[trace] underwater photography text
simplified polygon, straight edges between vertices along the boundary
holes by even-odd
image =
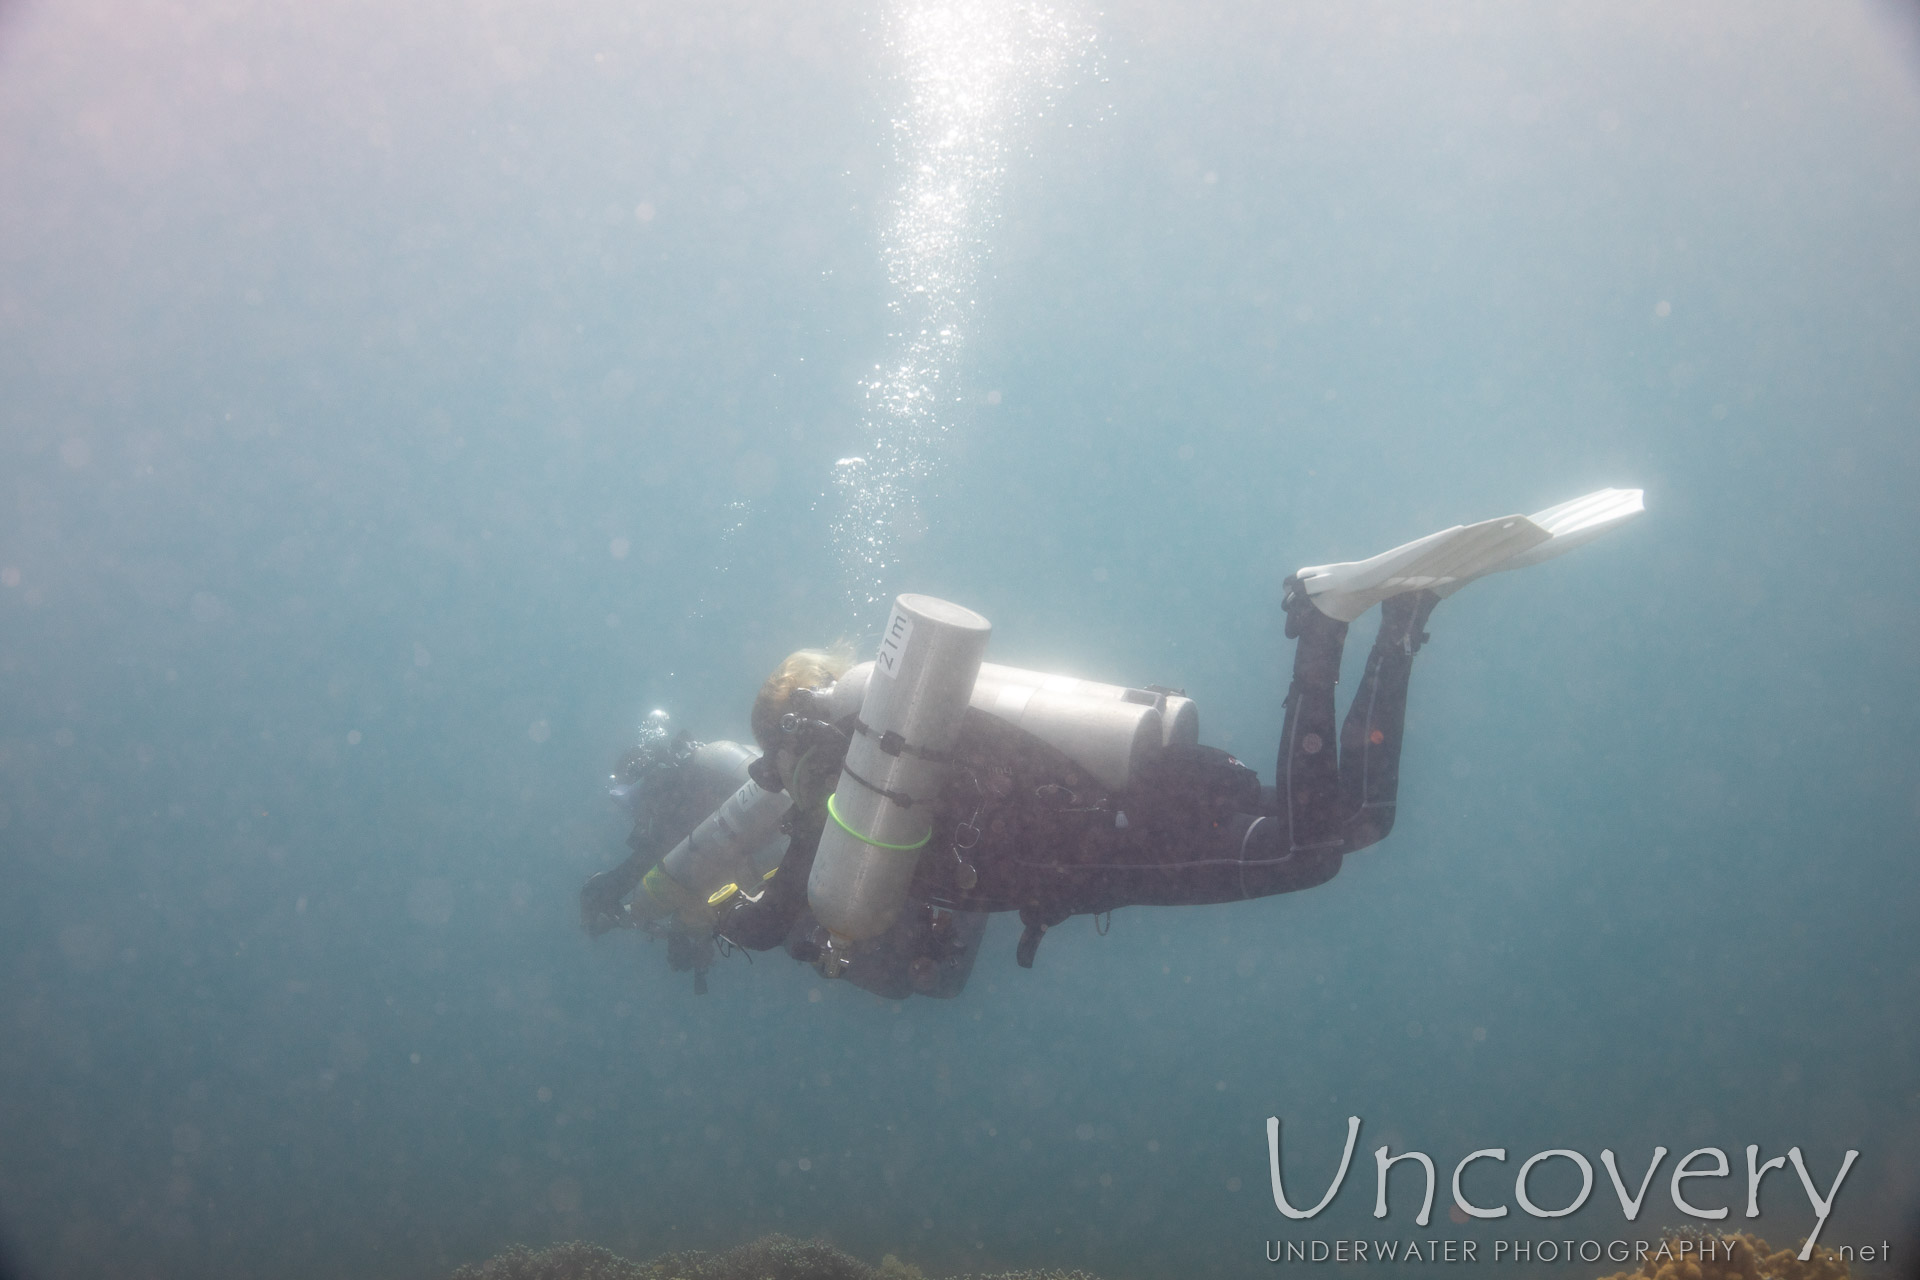
[[[1588,1202],[1595,1185],[1593,1166],[1583,1153],[1569,1148],[1550,1148],[1533,1154],[1520,1165],[1514,1184],[1514,1197],[1522,1210],[1536,1219],[1556,1219],[1571,1215]],[[1860,1152],[1849,1148],[1823,1197],[1799,1146],[1762,1162],[1758,1143],[1746,1147],[1746,1218],[1761,1217],[1760,1192],[1765,1176],[1791,1163],[1816,1217],[1798,1256],[1803,1261],[1810,1257],[1846,1178]],[[1296,1208],[1288,1199],[1283,1186],[1280,1119],[1271,1115],[1266,1122],[1268,1162],[1275,1208],[1292,1220],[1311,1220],[1328,1207],[1346,1181],[1362,1124],[1360,1116],[1350,1116],[1340,1164],[1320,1201],[1310,1208]],[[1690,1152],[1675,1165],[1668,1181],[1668,1193],[1675,1210],[1703,1222],[1727,1219],[1729,1208],[1697,1206],[1686,1197],[1697,1192],[1682,1185],[1686,1180],[1730,1178],[1732,1166],[1724,1149],[1703,1146]],[[1425,1192],[1415,1223],[1423,1228],[1430,1222],[1437,1180],[1436,1166],[1430,1155],[1414,1149],[1394,1155],[1385,1143],[1375,1151],[1376,1183],[1375,1218],[1387,1218],[1389,1173],[1394,1165],[1411,1161],[1425,1172]],[[1511,1210],[1507,1204],[1479,1205],[1468,1199],[1462,1179],[1476,1162],[1506,1163],[1508,1149],[1490,1146],[1469,1152],[1454,1165],[1451,1176],[1452,1216],[1456,1223],[1506,1218]],[[1569,1203],[1557,1208],[1540,1207],[1529,1195],[1529,1182],[1535,1168],[1551,1160],[1567,1160],[1579,1171],[1582,1186]],[[1604,1149],[1599,1156],[1628,1223],[1638,1219],[1655,1175],[1670,1149],[1657,1144],[1635,1190],[1630,1193],[1611,1149]],[[1513,1261],[1555,1261],[1541,1251],[1556,1242],[1494,1241],[1495,1252],[1516,1251]],[[1419,1244],[1408,1241],[1402,1260],[1437,1260],[1420,1256]],[[1376,1243],[1374,1257],[1391,1261],[1394,1242]],[[1589,1240],[1596,1262],[1611,1246],[1627,1247],[1622,1240],[1605,1245]],[[1458,1260],[1473,1261],[1474,1241],[1461,1241],[1468,1255]],[[1366,1241],[1339,1241],[1334,1246],[1367,1246]],[[1455,1241],[1440,1242],[1451,1256]],[[1697,1243],[1702,1249],[1714,1242],[1707,1238]],[[1348,1250],[1347,1260],[1365,1261]]]

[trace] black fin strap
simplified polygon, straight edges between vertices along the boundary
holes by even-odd
[[[1031,969],[1039,945],[1047,930],[1053,925],[1063,922],[1071,913],[1060,909],[1048,910],[1034,905],[1020,908],[1019,916],[1024,926],[1023,932],[1016,948],[1016,961],[1021,968]]]
[[[1032,969],[1038,946],[1046,931],[1046,926],[1038,923],[1027,923],[1017,945],[1016,960],[1019,966],[1025,969]]]

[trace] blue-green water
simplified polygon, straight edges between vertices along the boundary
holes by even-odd
[[[1791,1169],[1768,1180],[1760,1220],[1744,1219],[1744,1146],[1801,1147],[1822,1185],[1858,1149],[1822,1243],[1901,1241],[1920,1193],[1916,488],[1920,467],[1920,47],[1904,7],[1116,4],[1068,13],[1085,34],[988,121],[1003,151],[957,241],[971,271],[934,436],[906,440],[913,514],[884,527],[885,566],[850,564],[834,465],[890,428],[866,388],[912,318],[888,241],[913,116],[896,37],[911,0],[840,5],[138,4],[0,6],[0,956],[0,1230],[21,1266],[44,1276],[432,1276],[513,1243],[588,1238],[637,1257],[786,1231],[947,1271],[1073,1263],[1116,1277],[1261,1273],[1268,1239],[1372,1235],[1373,1147],[1430,1151],[1443,1173],[1435,1225],[1413,1227],[1417,1178],[1395,1173],[1394,1236],[1630,1238],[1678,1221],[1666,1173],[1691,1148],[1726,1149],[1733,1178],[1690,1185],[1771,1240],[1796,1243],[1814,1220]],[[845,635],[869,649],[886,607],[851,607],[869,589],[939,593],[991,617],[995,660],[1192,692],[1204,735],[1270,773],[1286,676],[1278,582],[1296,565],[1359,557],[1450,523],[1545,506],[1607,484],[1645,487],[1648,515],[1564,561],[1479,583],[1440,607],[1416,669],[1398,829],[1320,889],[1232,907],[1120,910],[1103,938],[1083,916],[1053,931],[1029,973],[1000,919],[963,998],[891,1005],[772,954],[719,966],[703,999],[638,937],[581,935],[577,886],[625,852],[602,779],[644,710],[662,705],[702,735],[744,737],[752,689],[788,649]],[[1657,1142],[1672,1149],[1639,1224],[1624,1224],[1605,1181],[1573,1220],[1453,1225],[1445,1173],[1473,1148],[1615,1150],[1635,1178]],[[1319,1221],[1288,1223],[1269,1194],[1264,1120],[1282,1116],[1302,1184],[1324,1183],[1351,1113],[1366,1121],[1347,1189]]]

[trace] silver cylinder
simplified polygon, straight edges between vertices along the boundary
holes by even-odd
[[[710,804],[717,806],[748,779],[748,768],[760,755],[756,749],[728,739],[697,744],[686,766],[693,770],[702,794],[711,796]]]
[[[1161,717],[1157,708],[1034,688],[1030,685],[986,683],[985,698],[979,705],[984,711],[1055,747],[1110,790],[1120,790],[1162,749]]]
[[[864,730],[854,734],[808,883],[809,903],[818,920],[838,937],[856,942],[884,933],[900,911],[918,856],[931,837],[934,804],[947,773],[946,764],[927,756],[947,753],[956,739],[991,631],[990,622],[971,610],[933,597],[908,594],[897,598],[859,706]]]
[[[769,792],[750,779],[736,790],[683,840],[662,858],[661,867],[678,885],[707,898],[731,884],[753,894],[765,869],[753,856],[771,841],[793,800],[784,792]]]
[[[969,703],[976,710],[999,718],[1063,752],[1109,789],[1121,790],[1166,747],[1198,743],[1198,712],[1193,700],[1182,696],[982,662]],[[848,671],[834,687],[831,713],[837,718],[854,710],[865,691],[873,664],[861,664]]]
[[[635,920],[650,920],[712,896],[730,882],[752,895],[766,872],[777,865],[786,843],[778,834],[779,823],[792,802],[785,793],[768,793],[748,778],[748,767],[760,754],[754,749],[730,740],[700,743],[687,763],[699,796],[716,807],[662,858],[658,872],[666,875],[671,884],[657,887],[651,878],[644,883],[647,890],[634,895],[629,908]]]
[[[689,763],[704,775],[724,776],[736,783],[745,779],[747,767],[760,755],[757,750],[734,741],[724,740],[698,743],[694,748]]]
[[[1109,789],[1121,790],[1172,741],[1197,741],[1197,712],[1190,701],[1144,690],[984,663],[971,704],[1055,747],[1084,768]]]

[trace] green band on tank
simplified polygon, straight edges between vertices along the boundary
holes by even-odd
[[[925,846],[930,840],[932,833],[932,828],[916,842],[909,844],[894,844],[876,840],[852,828],[838,815],[834,802],[835,796],[829,795],[827,802],[827,810],[829,815],[840,828],[855,839],[872,846],[893,851],[916,851]]]

